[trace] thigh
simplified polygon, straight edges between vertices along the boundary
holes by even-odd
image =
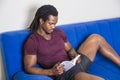
[[[96,55],[97,49],[98,51],[99,45],[97,38],[96,40],[96,35],[95,34],[90,36],[80,45],[79,49],[78,47],[78,52],[79,52],[85,55],[92,61],[93,61]]]
[[[76,74],[74,80],[105,80],[103,78],[90,74],[84,72],[80,72]]]

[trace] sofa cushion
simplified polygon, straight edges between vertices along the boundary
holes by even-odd
[[[28,74],[22,71],[15,73],[13,79],[14,80],[53,80],[51,78],[43,75],[36,75]]]

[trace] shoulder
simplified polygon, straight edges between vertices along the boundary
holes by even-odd
[[[55,27],[54,32],[60,35],[65,35],[65,34],[63,30],[58,28],[56,28]]]
[[[35,42],[36,38],[36,34],[35,33],[31,33],[33,34],[30,34],[26,41],[26,43],[31,43]]]
[[[38,32],[35,32],[31,34],[30,35],[28,38],[29,39],[35,40],[38,34],[36,33]]]
[[[24,45],[24,54],[36,54],[37,48],[37,42],[35,36],[35,34],[30,34],[30,35],[27,39]]]
[[[55,28],[54,32],[57,36],[61,37],[64,41],[65,42],[67,42],[67,40],[68,42],[67,37],[63,30],[59,29],[60,28]]]
[[[59,28],[55,28],[54,31],[63,31],[63,30]]]

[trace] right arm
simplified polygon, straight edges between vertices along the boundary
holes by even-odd
[[[34,74],[40,74],[50,76],[54,76],[59,75],[63,73],[63,65],[57,64],[54,65],[53,68],[49,69],[44,69],[39,67],[35,67],[35,66],[37,62],[37,56],[35,55],[24,55],[24,69],[27,73]]]

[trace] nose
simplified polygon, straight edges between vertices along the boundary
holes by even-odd
[[[55,25],[51,25],[52,29],[56,28],[55,27]]]

